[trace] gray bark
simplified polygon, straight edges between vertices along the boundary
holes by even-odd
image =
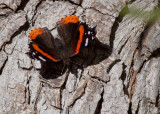
[[[16,114],[28,114],[32,113],[45,114],[83,114],[136,114],[160,114],[160,56],[159,52],[160,46],[160,21],[158,17],[154,22],[148,24],[149,20],[153,17],[153,13],[160,3],[158,0],[93,0],[71,0],[67,1],[35,0],[1,0],[0,3],[0,114],[5,114],[9,113]],[[52,33],[55,34],[54,30],[58,21],[67,15],[78,15],[82,21],[86,22],[92,26],[97,26],[97,34],[96,36],[100,42],[111,47],[113,51],[110,56],[97,63],[97,61],[105,54],[110,52],[96,47],[93,57],[88,56],[86,61],[92,61],[92,63],[83,69],[77,69],[77,73],[67,72],[55,79],[44,79],[39,74],[39,69],[42,67],[39,61],[30,59],[25,53],[28,51],[28,38],[29,32],[33,29],[41,27],[47,27],[52,30]],[[131,9],[137,9],[140,16],[133,15]],[[127,7],[129,11],[123,15],[120,13]],[[144,12],[142,17],[141,11]]]

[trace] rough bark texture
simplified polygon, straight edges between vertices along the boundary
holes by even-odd
[[[12,113],[13,114],[29,114],[33,113],[44,114],[94,114],[160,114],[160,29],[160,20],[156,18],[155,22],[148,24],[148,20],[152,17],[152,12],[159,7],[159,0],[77,0],[61,1],[47,0],[1,0],[0,3],[0,114]],[[97,26],[97,36],[96,36],[103,46],[96,44],[92,47],[88,49],[89,56],[84,60],[79,60],[88,63],[83,69],[80,68],[72,69],[72,72],[67,70],[63,75],[53,79],[45,79],[39,75],[39,70],[41,67],[40,62],[36,60],[32,60],[25,54],[28,50],[28,34],[32,29],[40,27],[48,27],[54,35],[55,26],[57,21],[66,16],[67,15],[75,15],[79,16],[81,20],[86,22],[92,26]],[[130,10],[134,8],[147,13],[142,16],[132,15]],[[110,46],[113,51],[109,56],[106,56],[109,52],[106,46]],[[129,10],[124,15],[120,15],[125,9]],[[76,67],[76,65],[72,65],[72,67]]]

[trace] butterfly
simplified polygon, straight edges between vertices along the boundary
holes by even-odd
[[[42,28],[38,28],[31,31],[29,35],[30,42],[29,45],[29,50],[28,54],[32,59],[36,59],[39,60],[44,63],[50,61],[57,63],[61,61],[63,61],[64,64],[69,64],[70,62],[70,58],[78,54],[82,49],[86,47],[95,39],[96,33],[96,27],[91,27],[85,23],[80,21],[78,16],[70,15],[71,16],[67,16],[59,21],[58,21],[56,26],[59,37],[58,38],[54,38],[50,31],[47,27]]]

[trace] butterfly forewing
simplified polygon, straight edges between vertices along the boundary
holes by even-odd
[[[77,16],[68,16],[64,18],[60,21],[58,23],[57,29],[59,34],[61,38],[64,42],[65,48],[69,49],[68,50],[68,52],[67,52],[69,57],[68,58],[75,55],[79,53],[79,52],[83,47],[87,47],[90,43],[95,37],[96,33],[96,29],[94,28],[89,27],[86,23],[84,23],[80,22]]]
[[[68,43],[70,44],[68,44],[70,48],[70,55],[73,56],[79,53],[82,48],[83,50],[83,48],[88,46],[92,41],[95,37],[96,33],[96,29],[94,26],[93,28],[89,27],[86,23],[79,23],[79,25],[77,27],[77,31],[76,31],[74,36],[71,42]]]
[[[40,28],[36,29],[30,32],[32,33],[29,34],[30,40],[31,38],[31,41],[29,45],[30,49],[29,56],[30,54],[31,58],[35,58],[39,60],[39,59],[42,60],[47,60],[44,58],[47,58],[55,62],[60,61],[60,57],[58,55],[56,50],[57,50],[55,45],[54,38],[50,32],[47,28]]]

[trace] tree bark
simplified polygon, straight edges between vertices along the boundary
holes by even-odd
[[[95,114],[160,114],[160,29],[160,19],[156,17],[155,22],[149,23],[149,21],[153,16],[154,12],[159,6],[159,0],[77,0],[61,1],[41,0],[1,0],[0,3],[0,81],[0,114],[12,113],[13,114],[28,114],[32,113],[45,114]],[[85,68],[80,68],[73,64],[71,70],[67,70],[63,75],[53,79],[46,79],[39,74],[39,70],[41,69],[41,65],[39,61],[30,59],[25,53],[28,52],[28,45],[29,41],[28,36],[31,30],[41,27],[48,27],[51,31],[53,35],[55,34],[56,22],[67,15],[77,15],[83,21],[92,26],[97,26],[97,41],[92,46],[87,48],[84,52],[80,53],[79,57],[84,56],[87,58],[82,57],[78,60],[85,64]],[[132,13],[133,8],[139,11],[135,14]]]

